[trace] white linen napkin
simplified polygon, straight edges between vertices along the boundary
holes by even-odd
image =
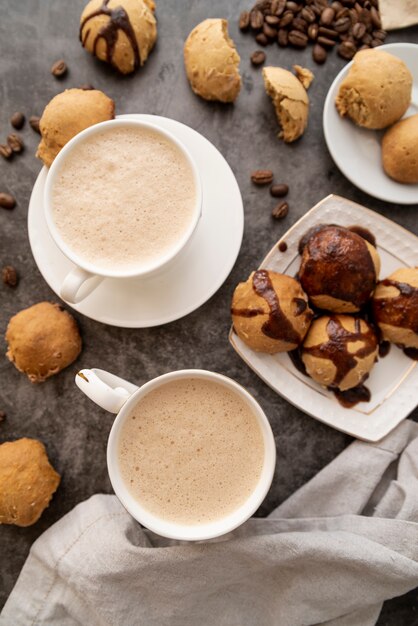
[[[53,625],[190,626],[306,626],[316,624],[331,626],[367,626],[375,624],[384,600],[405,593],[418,585],[418,424],[406,420],[376,445],[355,441],[315,477],[280,506],[266,519],[252,519],[228,536],[215,541],[196,544],[167,540],[141,528],[123,508],[115,496],[97,495],[82,503],[43,534],[35,543],[0,617],[1,626]]]

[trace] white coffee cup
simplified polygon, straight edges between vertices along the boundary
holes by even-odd
[[[192,236],[195,230],[201,215],[202,203],[202,191],[199,173],[196,164],[188,151],[182,143],[169,132],[151,123],[135,120],[115,119],[94,125],[81,132],[71,139],[58,154],[48,172],[44,190],[44,208],[46,221],[51,235],[57,245],[66,257],[72,261],[76,267],[67,274],[60,289],[60,295],[62,299],[70,303],[77,303],[89,295],[100,283],[105,278],[124,278],[143,277],[156,273],[171,262],[184,248]],[[63,239],[54,222],[52,208],[52,190],[61,167],[73,149],[81,142],[106,129],[119,127],[147,128],[160,135],[174,144],[186,159],[190,166],[194,181],[196,193],[196,198],[192,218],[186,230],[175,246],[166,254],[161,256],[151,264],[144,266],[138,265],[134,270],[105,270],[79,257]]]
[[[258,403],[243,387],[233,380],[217,373],[204,370],[181,370],[162,375],[146,383],[140,388],[108,372],[98,369],[83,369],[75,376],[76,386],[101,407],[117,415],[109,436],[107,448],[107,463],[110,479],[116,495],[127,511],[142,525],[160,535],[170,538],[182,540],[205,540],[226,534],[245,522],[258,508],[264,499],[271,485],[275,469],[276,457],[275,440],[268,419]],[[184,525],[165,520],[151,513],[138,502],[131,494],[122,478],[118,460],[118,445],[122,427],[133,408],[149,392],[168,382],[186,378],[198,378],[215,382],[225,386],[248,404],[258,422],[264,442],[264,461],[257,485],[246,501],[238,508],[227,516],[208,523],[196,525]]]

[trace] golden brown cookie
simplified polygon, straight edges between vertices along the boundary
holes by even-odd
[[[36,156],[42,160],[47,167],[51,165],[56,156],[68,141],[81,131],[97,123],[114,119],[114,101],[99,90],[84,90],[75,88],[66,90],[53,98],[45,108],[40,121],[40,130],[42,138],[37,151]]]
[[[387,175],[398,182],[411,184],[418,183],[418,114],[416,114],[398,122],[386,131],[383,137],[382,144],[382,157],[383,167]]]
[[[6,355],[18,370],[26,374],[31,382],[38,383],[57,373],[72,363],[78,356],[83,346],[76,322],[72,316],[58,305],[48,302],[41,302],[19,312],[10,319],[6,332],[6,340],[8,344],[8,350]]]
[[[374,320],[378,325],[384,339],[405,348],[411,348],[418,349],[418,267],[413,268],[400,268],[378,284],[373,297],[373,308]]]
[[[302,342],[308,330],[312,317],[312,312],[309,307],[308,300],[300,285],[294,278],[268,270],[258,270],[251,274],[247,282],[239,283],[234,292],[231,309],[232,319],[235,331],[242,340],[253,350],[272,354],[293,350]]]
[[[4,443],[0,445],[0,524],[12,524],[22,527],[30,526],[38,520],[50,501],[60,482],[60,477],[49,462],[44,445],[39,440],[23,438],[18,440]]]
[[[207,100],[213,100],[227,103],[235,101],[240,91],[241,81],[239,70],[240,58],[235,48],[234,43],[228,34],[228,24],[226,19],[207,19],[196,26],[189,35],[184,45],[184,59],[187,76],[193,91],[198,95]]]
[[[386,52],[376,49],[367,49],[357,52],[353,59],[353,63],[347,75],[341,83],[336,99],[336,106],[339,113],[342,117],[349,116],[357,125],[371,129],[380,129],[385,128],[400,119],[408,108],[411,100],[412,82],[412,76],[407,66],[401,59]]]
[[[380,271],[380,259],[375,247],[356,233],[342,226],[330,225],[321,225],[306,234],[306,242],[303,248],[301,266],[299,272],[299,279],[304,290],[308,295],[313,305],[322,309],[339,313],[358,312],[366,303],[373,293]]]
[[[293,74],[287,70],[279,67],[265,67],[263,70],[263,75],[266,92],[272,98],[276,113],[277,119],[281,128],[278,136],[286,142],[292,142],[299,138],[305,131],[308,123],[309,103],[309,99],[305,89],[300,80]]]
[[[299,65],[293,65],[293,69],[296,76],[306,90],[309,88],[314,79],[314,75],[312,71]]]
[[[377,338],[373,329],[368,323],[363,320],[346,315],[334,315],[317,318],[312,324],[303,344],[302,351],[302,359],[308,374],[322,386],[329,387],[343,391],[355,387],[363,382],[375,363],[378,351]]]
[[[100,60],[108,62],[123,74],[128,74],[144,64],[156,42],[157,36],[157,24],[154,16],[155,4],[152,0],[91,0],[84,9],[80,19],[80,39],[83,46]]]

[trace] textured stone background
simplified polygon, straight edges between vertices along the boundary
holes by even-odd
[[[350,442],[350,438],[311,419],[279,397],[256,377],[230,348],[227,339],[230,298],[236,283],[246,277],[285,230],[325,195],[334,192],[366,205],[418,234],[417,207],[400,207],[373,199],[351,186],[334,165],[324,143],[321,119],[324,99],[330,84],[344,62],[334,54],[322,68],[312,64],[310,51],[281,50],[276,46],[267,49],[268,63],[289,67],[295,62],[313,68],[316,78],[309,93],[312,104],[308,131],[301,141],[287,147],[276,139],[277,127],[271,104],[264,92],[260,70],[252,68],[248,58],[256,46],[251,36],[239,33],[236,18],[249,3],[243,1],[158,0],[159,40],[145,68],[129,78],[120,76],[85,52],[78,43],[78,21],[83,5],[83,0],[1,0],[0,40],[2,53],[0,57],[0,135],[2,139],[10,132],[9,115],[19,109],[28,116],[41,113],[47,101],[62,89],[88,82],[115,98],[117,113],[143,112],[167,116],[189,124],[213,142],[228,160],[237,177],[243,195],[245,210],[245,235],[239,259],[225,284],[209,302],[182,320],[158,328],[131,330],[108,327],[77,315],[84,341],[84,350],[78,362],[44,384],[35,387],[4,358],[0,358],[0,409],[7,411],[7,420],[0,425],[0,441],[27,436],[43,440],[53,463],[62,476],[62,483],[50,506],[36,525],[27,529],[8,526],[0,527],[0,606],[7,599],[34,539],[76,504],[97,492],[111,492],[105,461],[106,440],[113,418],[75,390],[73,379],[78,367],[100,366],[140,384],[169,370],[184,368],[208,368],[231,376],[247,387],[260,402],[269,417],[277,440],[278,458],[276,475],[271,491],[258,514],[265,515],[336,456]],[[8,320],[16,311],[42,300],[57,300],[42,278],[31,256],[26,229],[27,209],[31,190],[41,166],[33,155],[39,138],[27,124],[22,132],[26,145],[25,154],[10,163],[0,160],[0,188],[14,194],[19,202],[14,212],[0,211],[0,263],[16,265],[21,276],[20,286],[13,291],[0,284],[0,332],[3,337]],[[182,47],[185,37],[198,22],[208,17],[229,17],[231,33],[242,57],[243,90],[235,106],[208,104],[195,97],[187,84],[182,61]],[[273,167],[279,180],[290,183],[289,214],[285,220],[273,223],[269,214],[273,203],[267,191],[254,188],[249,181],[250,170],[260,167]],[[418,601],[414,592],[385,604],[379,624],[396,626],[417,624]],[[59,82],[48,72],[52,63],[63,57],[71,70],[65,79]],[[418,41],[418,28],[392,33],[387,41]],[[2,338],[1,353],[7,349]]]

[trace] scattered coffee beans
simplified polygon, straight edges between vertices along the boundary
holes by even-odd
[[[289,208],[287,202],[283,202],[276,205],[272,212],[272,217],[276,219],[282,219],[287,216]]]
[[[19,130],[23,127],[25,120],[25,116],[20,112],[16,112],[11,116],[10,121],[11,125],[16,129]]]
[[[11,148],[8,144],[0,144],[0,154],[3,158],[8,159],[12,158],[13,152]]]
[[[52,65],[51,70],[52,75],[56,77],[56,78],[60,78],[64,76],[67,73],[68,69],[66,64],[64,60],[58,60]]]
[[[14,288],[17,286],[19,279],[16,269],[12,266],[6,266],[2,268],[2,279],[4,284],[12,288]]]
[[[15,133],[10,133],[7,138],[7,142],[9,146],[14,153],[21,153],[24,147],[23,141],[20,136]]]
[[[254,184],[259,185],[263,185],[270,184],[273,180],[273,172],[270,170],[256,170],[251,173],[251,179]]]
[[[11,210],[16,206],[16,202],[15,197],[8,193],[1,192],[0,195],[0,207],[4,209]]]
[[[343,0],[339,1],[319,0],[300,0],[296,2],[283,0],[258,0],[251,10],[242,12],[239,19],[239,26],[242,31],[252,30],[259,45],[266,46],[276,41],[280,47],[292,46],[301,49],[305,48],[309,43],[313,43],[312,57],[316,63],[323,64],[326,60],[328,51],[335,47],[342,58],[350,60],[358,50],[378,46],[384,42],[387,33],[381,28],[381,21],[378,9],[378,0]]]
[[[282,197],[286,196],[289,190],[289,188],[287,184],[273,184],[270,188],[270,194],[274,197]]]
[[[257,66],[261,65],[265,62],[266,58],[266,54],[263,51],[259,50],[256,50],[250,57],[252,65]]]
[[[36,116],[31,116],[29,119],[29,123],[31,127],[35,132],[40,133],[40,126],[39,128],[40,117]]]

